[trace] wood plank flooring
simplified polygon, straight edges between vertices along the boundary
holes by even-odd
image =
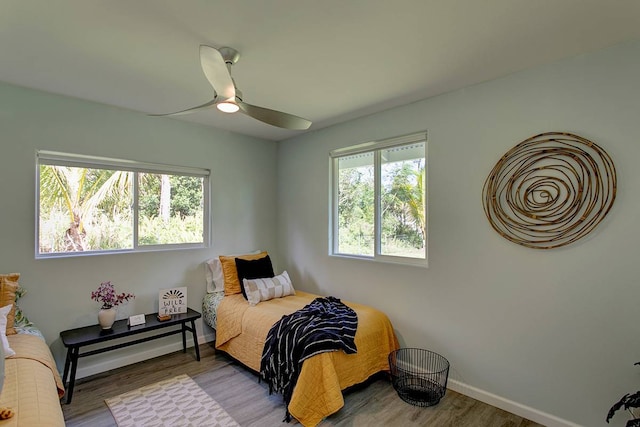
[[[72,404],[62,403],[64,416],[68,427],[91,427],[116,426],[104,399],[165,379],[182,374],[188,374],[233,417],[242,427],[301,426],[294,420],[289,424],[283,424],[284,408],[281,395],[269,395],[267,385],[258,382],[258,376],[223,353],[214,351],[213,342],[200,345],[201,362],[196,362],[192,347],[185,354],[180,351],[89,377],[76,381]],[[416,407],[402,401],[385,376],[381,375],[369,380],[365,385],[357,386],[345,392],[345,406],[339,411],[324,420],[319,426],[364,427],[400,425],[405,426],[445,426],[465,427],[470,426],[513,427],[538,427],[538,424],[449,390],[438,405],[426,408]]]

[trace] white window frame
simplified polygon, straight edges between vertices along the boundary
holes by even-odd
[[[428,148],[427,131],[395,137],[383,140],[369,142],[353,146],[331,150],[330,155],[330,175],[329,250],[329,256],[408,265],[424,267],[428,267],[428,243],[429,239],[428,190]],[[380,204],[381,182],[381,153],[383,149],[420,142],[424,143],[425,151],[424,155],[426,172],[425,173],[424,197],[425,203],[425,225],[426,231],[424,253],[424,258],[417,258],[385,255],[381,253],[381,225]],[[338,239],[339,232],[338,209],[338,195],[339,173],[338,160],[342,157],[365,153],[374,153],[374,233],[375,239],[373,256],[340,253],[338,249],[339,244]]]
[[[210,246],[210,170],[199,168],[141,162],[137,161],[42,150],[36,150],[36,174],[35,259],[56,258],[111,254],[205,248]],[[40,165],[51,165],[86,168],[105,169],[134,172],[135,176],[133,180],[133,247],[125,249],[97,250],[78,252],[39,253],[40,223]],[[203,178],[203,243],[190,243],[146,245],[138,245],[138,173],[146,173],[190,176]]]

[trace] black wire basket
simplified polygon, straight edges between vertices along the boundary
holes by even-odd
[[[436,353],[427,350],[415,348],[402,348],[391,353],[388,357],[392,384],[401,399],[413,405],[424,407],[436,405],[445,395],[450,365],[446,358]]]

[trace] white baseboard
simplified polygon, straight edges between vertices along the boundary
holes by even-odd
[[[80,358],[76,374],[76,379],[82,378],[143,361],[170,353],[182,350],[182,341],[180,340],[173,343],[156,347],[140,352],[136,352],[128,355],[110,359],[107,361],[90,364],[90,359]],[[198,340],[199,344],[215,340],[215,333],[204,335],[199,335]],[[193,347],[192,344],[188,349]],[[189,343],[189,339],[186,341]]]
[[[580,427],[579,425],[544,412],[493,394],[458,381],[449,379],[447,384],[447,388],[459,393],[504,410],[548,427]]]

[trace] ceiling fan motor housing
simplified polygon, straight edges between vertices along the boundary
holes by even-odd
[[[236,63],[239,59],[240,57],[240,53],[236,50],[230,47],[223,47],[218,50],[226,63],[231,65]]]

